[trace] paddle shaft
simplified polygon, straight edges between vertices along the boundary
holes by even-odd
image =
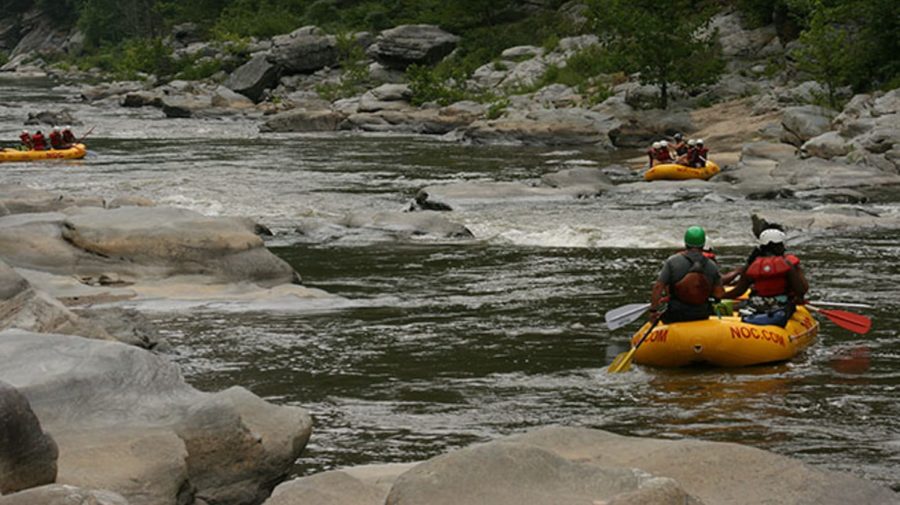
[[[83,140],[93,132],[95,128],[95,126],[92,126],[81,138],[76,141],[76,144],[79,144],[83,142]]]
[[[624,371],[628,369],[635,353],[638,349],[648,337],[661,320],[662,312],[659,312],[653,316],[652,323],[648,329],[637,343],[637,344],[624,354],[620,354],[610,365],[608,369],[608,373],[616,373]]]

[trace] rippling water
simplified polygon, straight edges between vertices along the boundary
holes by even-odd
[[[98,125],[88,144],[94,155],[80,162],[3,166],[3,180],[82,195],[136,194],[213,215],[248,215],[276,230],[272,250],[292,264],[308,284],[345,297],[350,303],[314,312],[179,310],[152,314],[174,345],[173,355],[192,384],[207,391],[239,384],[272,401],[306,407],[315,416],[314,436],[296,468],[297,475],[354,464],[419,460],[479,441],[552,423],[602,428],[625,434],[740,442],[900,487],[900,344],[897,340],[900,242],[894,234],[869,232],[851,236],[813,236],[794,248],[804,261],[816,299],[873,302],[874,329],[861,337],[823,321],[819,343],[790,363],[736,370],[698,369],[671,371],[636,367],[632,373],[607,375],[604,366],[626,347],[631,328],[611,333],[601,326],[603,311],[643,300],[662,260],[673,250],[684,226],[696,222],[706,225],[721,247],[721,263],[739,265],[749,249],[749,210],[777,208],[812,209],[812,203],[789,201],[734,203],[703,200],[651,206],[635,200],[610,198],[468,203],[449,216],[474,230],[475,241],[453,242],[422,239],[393,242],[380,235],[352,234],[324,243],[311,242],[292,231],[303,217],[335,217],[356,209],[400,210],[421,186],[461,180],[523,180],[571,166],[610,161],[596,153],[519,147],[477,147],[413,137],[334,135],[258,135],[253,120],[168,120],[155,109],[135,110],[67,103],[88,126]],[[15,139],[26,112],[57,107],[71,94],[68,90],[0,84],[0,136]],[[872,210],[897,212],[890,197]]]

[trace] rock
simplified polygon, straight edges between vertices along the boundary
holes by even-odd
[[[103,207],[105,202],[102,198],[90,197],[82,197],[76,198],[60,194],[13,184],[0,184],[0,216],[15,214],[49,212],[58,211],[72,206],[89,207]]]
[[[83,123],[75,118],[72,114],[72,109],[64,108],[58,111],[43,111],[36,113],[28,113],[28,117],[25,122],[26,125],[53,125],[61,127],[67,125],[82,125]]]
[[[784,129],[784,134],[781,139],[784,142],[799,146],[808,140],[829,131],[831,126],[831,121],[835,116],[834,112],[822,107],[808,105],[806,106],[789,107],[784,110],[782,125]]]
[[[614,144],[619,147],[637,147],[646,148],[650,143],[663,137],[669,137],[677,132],[689,132],[697,130],[689,111],[685,110],[625,110],[621,104],[617,105],[615,101],[608,100],[592,110],[605,111],[613,115],[621,123],[613,139]]]
[[[212,106],[212,102],[211,97],[205,96],[183,95],[179,96],[167,96],[161,99],[163,113],[170,118],[190,118],[200,111],[208,109]]]
[[[318,474],[284,483],[275,488],[270,498],[263,505],[294,505],[298,504],[311,505],[384,505],[387,494],[375,485],[367,484],[341,471],[332,471]]]
[[[52,437],[44,432],[27,399],[14,387],[0,380],[0,457],[0,494],[7,494],[38,486],[56,482],[58,449]]]
[[[97,101],[111,97],[144,90],[145,86],[143,83],[135,81],[119,81],[110,83],[104,83],[93,86],[84,87],[80,92],[80,96],[83,101],[92,102]],[[71,123],[74,124],[82,124],[80,123]]]
[[[241,94],[239,94],[224,86],[217,86],[212,95],[211,102],[211,106],[216,107],[230,109],[247,109],[253,107],[254,103],[251,99]]]
[[[826,88],[821,84],[816,81],[806,81],[792,88],[778,90],[775,92],[778,102],[784,104],[810,104],[815,102],[828,96]]]
[[[852,147],[838,132],[833,131],[829,131],[818,136],[811,138],[802,145],[800,149],[804,155],[827,159],[846,155],[851,151]]]
[[[357,111],[361,113],[369,113],[384,110],[401,110],[412,109],[409,100],[413,95],[407,84],[384,84],[373,89],[367,91],[361,96],[358,104]]]
[[[874,100],[872,108],[872,115],[877,117],[880,116],[900,114],[900,88],[895,88]]]
[[[611,116],[579,108],[533,111],[523,114],[517,114],[493,120],[477,120],[467,127],[463,133],[463,138],[474,143],[487,144],[499,143],[504,144],[548,145],[588,145],[604,149],[612,149],[613,139],[619,134],[620,122]]]
[[[386,67],[399,70],[404,70],[411,64],[432,65],[440,61],[454,49],[459,41],[458,37],[442,30],[438,27],[431,25],[402,25],[381,32],[373,45],[369,47],[368,53]]]
[[[311,419],[303,409],[270,405],[240,387],[217,393],[202,393],[186,385],[177,367],[165,358],[132,346],[68,336],[27,333],[19,330],[0,331],[0,379],[15,383],[28,399],[45,429],[56,439],[60,449],[58,482],[88,487],[108,489],[121,494],[135,504],[175,505],[192,502],[192,493],[200,503],[240,504],[261,502],[294,463],[310,436]]]
[[[259,128],[261,132],[309,132],[336,131],[341,123],[346,119],[345,115],[339,112],[328,110],[315,110],[296,109],[274,115],[264,122]]]
[[[66,41],[69,34],[67,29],[63,29],[49,16],[44,15],[40,9],[35,8],[26,12],[21,19],[21,33],[24,34],[9,54],[10,58],[21,54],[34,53],[39,53],[47,55],[61,54],[61,47]],[[3,20],[7,22],[12,20]]]
[[[543,55],[545,51],[541,48],[536,46],[516,46],[505,49],[500,56],[501,59],[518,61],[538,57]]]
[[[157,92],[140,90],[132,92],[126,93],[120,101],[120,106],[134,108],[148,106],[159,107],[160,109],[163,105],[163,95]]]
[[[558,456],[550,451],[533,446],[496,442],[463,449],[437,457],[420,464],[398,477],[385,503],[389,505],[472,505],[477,504],[508,505],[576,505],[608,502],[618,496],[640,490],[652,477],[638,470],[623,468],[607,468]],[[674,484],[680,501],[655,502],[660,505],[694,503],[685,491]]]
[[[60,484],[51,484],[4,496],[0,496],[0,505],[71,505],[75,504],[82,505],[129,505],[128,501],[119,494],[105,490],[93,490],[83,489],[75,486]]]
[[[85,309],[78,310],[77,314],[83,319],[92,323],[102,328],[120,342],[146,349],[156,349],[163,341],[158,329],[151,323],[148,317],[137,310],[118,307],[112,307],[96,308],[92,307]],[[104,275],[99,279],[103,282]]]
[[[528,87],[533,86],[539,82],[548,69],[548,65],[540,59],[529,59],[516,63],[512,63],[512,67],[508,70],[500,81],[499,85],[506,89],[511,89],[519,87]]]
[[[231,73],[225,82],[224,86],[247,97],[255,102],[260,99],[264,91],[275,86],[278,76],[278,72],[276,66],[269,62],[265,54],[258,54]]]
[[[41,291],[34,289],[28,281],[0,259],[0,330],[8,328],[16,328],[45,333],[60,333],[107,340],[115,339],[102,326],[80,317],[72,312],[60,302]]]
[[[768,25],[752,30],[743,29],[740,13],[736,12],[714,15],[708,30],[718,30],[718,38],[722,48],[722,54],[729,59],[765,56],[759,52],[777,38],[774,25]]]
[[[564,108],[580,106],[583,101],[582,96],[572,87],[557,83],[546,86],[542,88],[533,94],[533,101],[546,108]]]
[[[164,207],[124,207],[116,209],[72,209],[69,216],[55,213],[0,217],[0,254],[13,266],[63,275],[95,276],[112,273],[131,281],[162,280],[181,275],[200,276],[210,282],[238,282],[267,287],[295,282],[298,277],[290,266],[265,249],[262,241],[243,220],[231,218],[210,218],[188,210]]]
[[[464,226],[453,222],[444,217],[440,213],[428,212],[420,212],[406,213],[361,211],[348,214],[339,224],[351,228],[366,228],[384,231],[396,236],[403,238],[426,235],[443,238],[471,238],[475,235]]]
[[[560,188],[583,187],[587,191],[592,191],[597,195],[612,187],[612,182],[606,174],[603,169],[595,167],[577,167],[575,168],[567,169],[554,173],[546,174],[541,177],[541,182],[549,187]]]
[[[276,41],[269,57],[270,61],[276,65],[280,72],[287,75],[301,73],[311,73],[323,68],[337,66],[338,60],[337,37],[330,35],[325,35],[318,32],[295,32],[287,38]]]

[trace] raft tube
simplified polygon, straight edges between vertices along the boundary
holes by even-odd
[[[756,325],[742,322],[739,316],[711,317],[707,320],[664,324],[660,323],[650,334],[634,354],[634,363],[662,367],[681,367],[695,365],[709,365],[721,367],[741,367],[789,360],[813,343],[818,333],[819,324],[805,307],[799,306],[784,328],[773,325]],[[650,323],[646,323],[632,338],[631,345],[635,345],[649,328]]]
[[[54,149],[42,151],[31,150],[27,151],[23,151],[7,148],[0,151],[0,162],[17,162],[34,161],[54,159],[80,159],[85,157],[87,151],[84,144],[76,144],[71,147],[66,149]]]
[[[703,168],[694,168],[676,164],[665,164],[657,165],[649,169],[644,175],[645,181],[662,180],[678,180],[699,179],[706,180],[719,173],[720,169],[718,165],[710,160],[708,160]]]

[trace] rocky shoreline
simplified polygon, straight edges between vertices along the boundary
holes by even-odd
[[[303,285],[300,274],[264,247],[265,227],[243,218],[212,218],[182,209],[159,206],[134,196],[79,198],[9,185],[0,188],[0,399],[4,406],[1,426],[10,440],[0,457],[0,505],[53,504],[72,499],[101,505],[326,504],[604,503],[609,504],[896,503],[897,495],[887,488],[848,475],[815,469],[794,459],[734,444],[623,437],[602,431],[551,427],[455,451],[424,462],[337,470],[281,483],[315,431],[310,413],[301,408],[272,405],[239,386],[208,394],[192,388],[163,353],[165,344],[137,310],[93,307],[114,302],[283,299],[300,305],[337,297]],[[250,45],[245,62],[230,73],[200,82],[121,82],[77,87],[81,99],[99,106],[156,107],[169,118],[238,116],[258,123],[261,132],[361,131],[439,135],[449,141],[585,147],[602,151],[643,147],[650,140],[679,131],[706,138],[725,170],[709,181],[643,183],[629,166],[571,168],[538,181],[457,183],[422,188],[435,200],[454,206],[474,200],[605,197],[651,204],[703,198],[743,200],[793,198],[814,203],[811,212],[784,212],[768,217],[805,232],[864,227],[900,230],[899,218],[878,216],[854,207],[886,187],[900,186],[900,90],[853,97],[840,113],[809,104],[822,85],[787,75],[767,77],[760,63],[786,54],[771,27],[745,31],[732,13],[717,18],[726,54],[734,57],[728,75],[701,96],[675,91],[675,108],[665,111],[643,108],[658,91],[629,79],[612,87],[613,95],[595,106],[573,89],[555,84],[525,95],[512,95],[497,117],[489,105],[470,102],[414,106],[401,70],[410,64],[434,62],[454,50],[454,36],[429,25],[404,26],[356,39],[372,55],[367,70],[378,85],[353,98],[327,101],[314,92],[316,86],[341,80],[334,37],[312,26]],[[307,219],[297,223],[300,234],[326,237],[331,226],[385,230],[398,235],[429,235],[454,239],[473,238],[466,227],[438,214],[361,212],[331,221]],[[535,82],[545,68],[598,41],[590,37],[563,39],[553,51],[532,47],[509,48],[500,62],[475,72],[473,86],[511,88]],[[37,47],[17,53],[2,69],[18,76],[52,75],[63,80],[85,77],[40,63]],[[215,59],[227,57],[209,42],[182,43],[176,50]]]

